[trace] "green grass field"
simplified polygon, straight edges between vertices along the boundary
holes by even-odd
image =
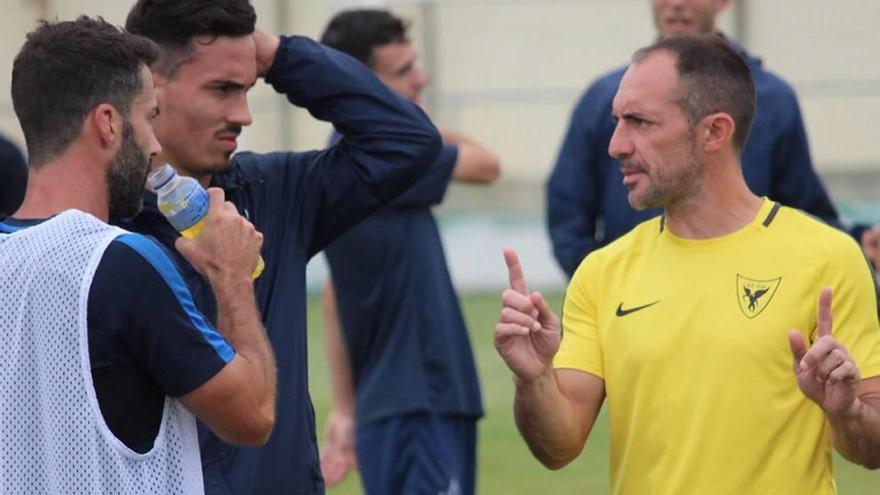
[[[565,468],[556,472],[547,470],[532,457],[517,431],[512,418],[513,385],[510,372],[496,354],[492,344],[492,332],[500,306],[500,294],[484,295],[466,295],[462,300],[481,379],[486,417],[479,423],[479,438],[478,493],[489,495],[531,495],[608,494],[608,436],[607,419],[603,413],[592,433],[583,452],[577,460]],[[318,422],[319,440],[328,410],[330,393],[321,327],[320,308],[317,299],[312,299],[309,304],[310,374],[311,391]],[[872,495],[880,493],[880,472],[870,472],[836,457],[835,462],[839,492],[843,495]],[[345,482],[328,490],[328,495],[352,495],[361,493],[359,481],[356,476],[349,476]],[[549,297],[554,309],[561,307],[561,294],[555,294]]]

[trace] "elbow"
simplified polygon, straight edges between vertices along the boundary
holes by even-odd
[[[549,470],[558,470],[570,464],[577,456],[577,454],[569,456],[553,456],[546,453],[539,453],[533,451],[533,453],[538,460]]]
[[[274,410],[271,411],[261,410],[242,418],[237,427],[223,434],[217,434],[226,441],[233,444],[249,447],[259,447],[265,445],[270,437],[275,425],[275,414]]]
[[[583,446],[582,442],[580,446],[574,445],[553,445],[539,442],[535,439],[526,436],[525,439],[530,451],[537,460],[548,469],[553,470],[557,470],[566,466],[579,456]]]
[[[487,159],[483,167],[482,182],[488,184],[497,180],[501,173],[501,166],[499,157],[493,153],[490,153],[490,155]]]

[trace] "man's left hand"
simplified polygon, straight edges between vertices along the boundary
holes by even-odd
[[[858,392],[860,381],[860,375],[858,367],[845,348],[832,337],[831,288],[825,288],[820,292],[817,323],[817,339],[809,349],[800,331],[792,330],[789,334],[789,341],[794,360],[794,369],[800,389],[806,396],[820,406],[829,417],[840,417],[848,415],[858,404]]]

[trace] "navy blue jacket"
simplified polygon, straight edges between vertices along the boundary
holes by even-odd
[[[305,270],[307,261],[335,238],[405,190],[425,173],[440,151],[440,136],[421,109],[390,92],[364,65],[354,59],[302,37],[284,38],[266,81],[296,105],[306,108],[316,118],[331,122],[345,138],[337,145],[322,151],[235,154],[228,170],[213,177],[211,185],[225,189],[227,198],[264,234],[262,255],[267,267],[256,283],[257,302],[279,367],[276,426],[266,446],[259,448],[232,447],[202,427],[200,437],[207,494],[307,494],[324,493],[315,433],[314,414],[308,391]],[[177,235],[155,207],[155,195],[146,194],[144,209],[128,228],[153,235],[172,249]],[[175,251],[198,306],[208,317],[216,316],[216,304],[207,282]]]
[[[661,213],[660,208],[638,212],[629,205],[618,160],[608,155],[608,146],[615,127],[612,118],[612,101],[626,68],[622,67],[600,78],[589,87],[575,108],[556,163],[546,186],[547,208],[547,222],[555,257],[569,278],[588,253],[611,242],[626,233],[639,223]],[[746,182],[754,193],[805,211],[839,227],[838,214],[812,165],[805,131],[795,93],[785,81],[763,69],[760,59],[754,58],[738,47],[750,66],[757,88],[757,107],[750,134],[742,155],[743,172]],[[858,227],[852,235],[862,232]]]

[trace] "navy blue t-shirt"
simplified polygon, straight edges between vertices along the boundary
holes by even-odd
[[[87,314],[89,355],[95,392],[104,420],[117,438],[134,451],[143,453],[151,448],[159,430],[166,396],[177,397],[187,394],[218,373],[234,356],[234,351],[223,337],[199,313],[187,288],[172,261],[157,243],[139,234],[126,233],[113,240],[105,251],[95,273],[89,292]],[[39,223],[44,220],[21,220],[10,218],[0,223],[0,232],[10,233]]]
[[[482,415],[480,392],[473,356],[463,318],[447,267],[440,234],[430,207],[442,201],[457,159],[457,147],[444,146],[441,156],[419,182],[395,201],[341,236],[325,250],[333,277],[340,319],[351,365],[357,405],[358,423],[364,424],[391,416],[421,411],[478,418]]]

